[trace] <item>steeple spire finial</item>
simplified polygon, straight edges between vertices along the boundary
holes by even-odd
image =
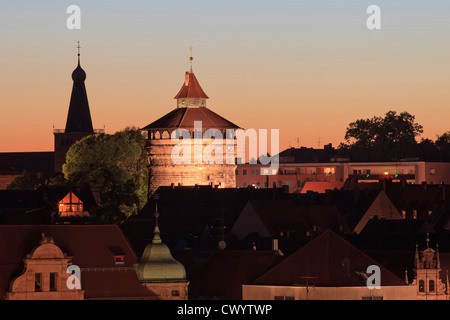
[[[156,194],[152,197],[155,199],[155,214],[154,212],[155,222],[154,236],[152,242],[153,243],[162,243],[160,236],[160,232],[158,224],[159,212],[158,214],[157,202],[159,198],[158,194]]]
[[[77,55],[78,59],[78,65],[80,65],[80,50],[81,46],[80,48],[80,42],[78,41],[77,49],[78,51]]]
[[[193,73],[192,63],[193,59],[192,52],[193,47],[191,47],[193,46],[189,47],[190,51],[191,55],[190,53],[190,59],[189,57],[190,63],[190,73]]]

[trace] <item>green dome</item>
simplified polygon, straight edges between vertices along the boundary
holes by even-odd
[[[159,228],[155,227],[155,235],[151,244],[148,245],[145,249],[138,265],[137,266],[137,273],[141,282],[179,282],[186,281],[186,272],[184,266],[179,262],[173,258],[169,249],[165,244],[163,244],[159,236]]]

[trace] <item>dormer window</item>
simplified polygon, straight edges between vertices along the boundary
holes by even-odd
[[[126,256],[122,255],[115,255],[114,257],[114,261],[116,265],[124,264],[124,257]]]

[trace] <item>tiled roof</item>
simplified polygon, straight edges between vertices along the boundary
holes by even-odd
[[[274,251],[231,250],[218,250],[213,252],[200,269],[194,274],[187,268],[188,275],[190,280],[189,290],[189,294],[192,299],[217,299],[238,300],[242,299],[242,284],[247,284],[252,282],[266,271],[281,261],[284,257],[279,255]]]
[[[0,155],[0,168],[4,168],[1,170],[9,171],[13,171],[17,172],[21,174],[25,171],[29,173],[33,173],[44,172],[50,173],[54,171],[54,152],[2,152]]]
[[[280,235],[280,232],[289,231],[312,231],[315,225],[321,231],[332,229],[339,229],[341,225],[342,231],[349,232],[347,227],[336,206],[327,204],[312,204],[306,205],[300,202],[291,200],[251,200],[249,202],[269,232],[275,237]]]
[[[208,99],[208,97],[202,89],[194,73],[190,72],[186,72],[185,77],[185,81],[177,95],[173,98],[175,99],[186,98],[199,98]]]
[[[333,287],[364,286],[367,284],[355,272],[360,272],[365,273],[369,265],[379,265],[381,273],[381,286],[392,286],[405,285],[404,281],[392,272],[352,245],[331,231],[326,231],[267,272],[256,280],[253,284],[266,285],[284,285],[291,286],[297,284],[305,285],[307,280],[303,277],[311,277],[308,284],[316,286]]]
[[[133,266],[139,261],[117,225],[12,225],[10,226],[0,226],[0,285],[0,297],[2,297],[9,288],[9,284],[13,278],[21,274],[23,270],[23,260],[39,243],[42,233],[52,237],[57,245],[63,252],[72,257],[72,263],[81,267],[81,275],[82,287],[85,291],[85,296],[91,298],[107,298],[106,294],[117,297],[121,295],[126,299],[130,295],[144,295],[139,282]],[[124,257],[124,263],[120,265],[115,264],[114,257],[119,251]],[[155,295],[150,290],[146,294],[150,297]]]
[[[238,129],[239,127],[216,113],[205,107],[183,107],[179,108],[176,108],[167,114],[141,129],[143,130],[160,129],[194,129],[194,121],[201,121],[203,129],[213,128],[214,129]]]

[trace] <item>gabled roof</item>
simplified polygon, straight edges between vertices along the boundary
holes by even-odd
[[[194,121],[201,121],[203,129],[213,128],[214,129],[238,129],[239,127],[216,113],[205,107],[179,107],[181,108],[176,108],[162,117],[141,129],[142,130],[161,129],[166,129],[171,130],[180,128],[190,130],[194,129]]]
[[[0,155],[0,167],[2,171],[9,172],[17,172],[21,174],[25,171],[25,172],[32,173],[44,172],[51,173],[54,171],[54,152],[2,152]]]
[[[278,237],[282,233],[295,231],[300,234],[307,231],[313,232],[315,228],[320,232],[330,229],[340,230],[343,232],[349,233],[350,232],[344,220],[341,216],[336,206],[327,204],[306,204],[302,202],[291,200],[250,200],[235,223],[232,230],[238,237],[243,237],[248,232],[252,232],[256,231],[264,237]]]
[[[187,269],[190,281],[189,290],[189,294],[192,299],[213,299],[242,300],[242,284],[251,283],[259,276],[284,259],[284,257],[279,255],[276,251],[260,250],[255,251],[249,250],[218,250],[213,252],[204,265],[196,273],[192,273]]]
[[[313,277],[308,279],[308,283],[313,286],[334,287],[365,286],[366,282],[358,276],[357,272],[366,273],[367,267],[371,265],[376,265],[380,267],[381,275],[381,286],[393,286],[406,285],[404,281],[392,272],[352,245],[331,231],[326,231],[303,247],[295,252],[256,280],[253,284],[260,285],[279,285],[283,286],[304,285],[307,283],[305,277]]]
[[[192,72],[186,72],[185,77],[185,81],[177,95],[173,98],[175,99],[186,98],[197,98],[208,99],[208,97],[203,90],[200,85],[194,73]]]
[[[134,265],[139,261],[117,225],[13,225],[5,226],[1,225],[0,230],[0,297],[4,296],[12,279],[23,272],[23,260],[39,243],[42,233],[52,237],[55,243],[63,252],[72,257],[72,263],[81,267],[81,282],[86,298],[129,297],[137,297],[151,297],[155,294],[149,290],[142,290],[141,285],[134,270]],[[119,253],[124,256],[124,263],[118,266],[115,265],[114,256]]]

